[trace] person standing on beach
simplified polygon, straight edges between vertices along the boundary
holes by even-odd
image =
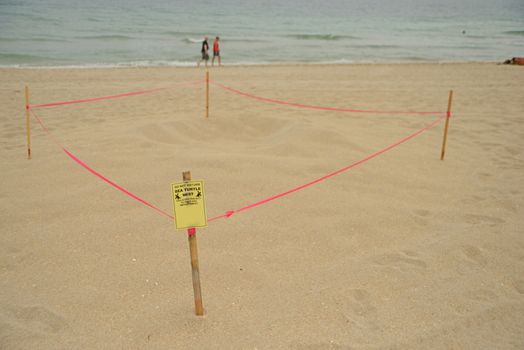
[[[219,41],[220,40],[218,36],[216,36],[216,37],[213,44],[213,51],[212,66],[214,66],[214,62],[216,57],[218,57],[218,65],[221,66],[220,48]]]
[[[208,55],[209,47],[208,42],[208,38],[207,35],[204,39],[204,40],[202,43],[201,54],[202,56],[200,61],[199,61],[197,66],[199,67],[201,62],[204,61],[205,61],[205,65],[207,68],[209,57],[209,53]]]

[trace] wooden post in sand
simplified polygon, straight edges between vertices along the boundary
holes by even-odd
[[[441,151],[441,155],[440,160],[444,160],[446,146],[448,130],[449,126],[449,120],[451,116],[451,110],[453,94],[453,90],[450,90],[449,93],[448,101],[448,105],[446,119],[444,131],[443,140]]]
[[[200,280],[199,273],[199,268],[198,255],[196,235],[196,228],[188,228],[187,231],[191,258],[192,278],[194,292],[195,308],[195,313],[197,316],[201,316],[204,314],[204,310],[202,301]],[[190,171],[186,171],[188,172],[183,172],[183,181],[191,181],[191,175]]]
[[[25,102],[26,118],[26,122],[27,142],[27,155],[28,159],[31,159],[31,142],[30,123],[30,114],[29,107],[30,109],[29,100],[29,90],[28,86],[25,86]]]
[[[209,72],[210,71],[206,70],[206,118],[210,117],[209,116]]]

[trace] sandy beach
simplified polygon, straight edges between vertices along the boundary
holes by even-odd
[[[524,68],[491,63],[447,64],[310,65],[221,67],[208,70],[213,81],[256,96],[308,105],[375,111],[434,111],[442,114],[354,113],[297,107],[253,99],[211,84],[209,118],[205,118],[205,85],[200,82],[205,76],[204,68],[40,69],[0,69],[0,143],[2,180],[0,190],[0,349],[524,349]],[[190,170],[194,179],[205,180],[208,217],[216,217],[286,191],[343,168],[383,149],[440,119],[437,125],[380,155],[328,179],[265,204],[211,222],[197,233],[205,316],[195,317],[187,234],[176,230],[171,219],[105,183],[68,157],[63,147],[108,179],[168,213],[172,213],[171,183],[181,180],[183,171]],[[32,160],[26,158],[24,85],[29,85],[31,106],[162,88],[152,93],[33,110],[53,136],[49,136],[32,117]],[[439,160],[449,89],[454,93],[445,161]]]

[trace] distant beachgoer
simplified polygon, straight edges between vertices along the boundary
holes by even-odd
[[[520,65],[524,65],[524,57],[514,57],[510,59],[504,61],[504,64]]]
[[[220,48],[219,41],[220,39],[217,35],[216,37],[213,44],[213,51],[212,66],[214,66],[215,57],[218,57],[218,63],[220,67],[221,65]]]
[[[205,62],[205,66],[207,67],[209,58],[209,53],[208,55],[209,47],[208,42],[208,38],[207,35],[204,39],[204,40],[202,43],[201,54],[202,56],[197,65],[199,67],[201,62],[203,61]]]

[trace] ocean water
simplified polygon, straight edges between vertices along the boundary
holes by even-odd
[[[200,55],[200,47],[203,36],[209,36],[210,46],[215,36],[221,36],[221,51],[223,64],[329,63],[499,61],[516,56],[524,56],[524,0],[247,0],[148,0],[0,0],[0,67],[42,67],[187,66],[195,65]]]

